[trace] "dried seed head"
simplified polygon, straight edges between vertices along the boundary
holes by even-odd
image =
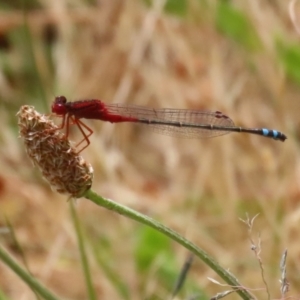
[[[33,106],[26,105],[21,107],[17,115],[19,119],[18,123],[20,130],[20,136],[23,138],[27,153],[35,165],[39,167],[44,177],[50,184],[53,189],[60,193],[66,193],[73,197],[78,198],[82,196],[92,185],[93,173],[93,169],[91,165],[86,162],[83,158],[76,153],[63,133],[59,131],[57,126],[46,116],[38,113]]]

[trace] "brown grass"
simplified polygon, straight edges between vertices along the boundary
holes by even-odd
[[[199,6],[197,1],[190,1],[188,16],[183,18],[164,13],[159,5],[155,8],[147,7],[140,1],[101,1],[100,7],[90,7],[78,2],[77,7],[67,8],[67,1],[41,2],[42,9],[28,12],[28,20],[37,67],[46,93],[49,108],[54,95],[64,94],[69,100],[96,98],[108,102],[129,103],[153,107],[163,107],[220,110],[241,126],[275,128],[285,133],[289,139],[284,143],[245,134],[232,134],[213,139],[201,140],[178,139],[157,135],[142,127],[106,124],[99,121],[87,122],[94,130],[90,146],[82,153],[94,167],[95,173],[93,189],[101,194],[153,216],[183,234],[197,245],[203,247],[225,267],[229,268],[246,287],[253,288],[264,288],[257,260],[251,251],[246,227],[239,221],[248,212],[251,216],[260,213],[253,230],[261,233],[262,247],[261,257],[265,266],[265,273],[272,299],[280,297],[280,258],[284,249],[288,247],[287,272],[291,287],[290,295],[299,295],[299,254],[300,220],[299,201],[300,161],[298,140],[299,110],[299,87],[288,78],[276,54],[276,36],[282,36],[287,42],[297,42],[300,38],[289,19],[287,2],[271,1],[260,4],[254,1],[237,1],[236,6],[252,21],[261,41],[261,48],[256,51],[248,51],[217,30],[213,18],[216,3]],[[6,77],[5,68],[0,69],[1,127],[0,211],[11,220],[28,259],[30,267],[34,274],[59,294],[70,299],[86,299],[80,267],[76,242],[65,199],[51,191],[32,167],[17,136],[15,125],[11,125],[12,112],[4,108],[26,104],[39,106],[40,99],[22,91],[22,78],[18,72],[24,59],[23,52],[12,45],[5,59],[11,67],[10,77]],[[116,272],[128,285],[132,299],[141,299],[153,293],[163,298],[170,294],[157,281],[157,266],[141,277],[134,264],[135,235],[140,225],[94,207],[91,203],[79,201],[78,209],[83,223],[94,240],[104,236],[111,246],[109,255]],[[4,266],[0,264],[0,287],[13,299],[33,299],[31,291]],[[111,283],[91,258],[94,280],[100,300],[120,298]],[[220,291],[220,287],[211,284],[206,278],[215,276],[207,267],[196,261],[189,278],[211,295]],[[0,14],[0,34],[8,35],[22,25],[23,17],[21,11],[11,10]],[[51,48],[54,69],[51,73],[43,45],[45,27],[52,25],[56,33]],[[174,244],[174,251],[180,267],[186,252]],[[265,290],[257,294],[260,299],[266,296]],[[12,246],[8,237],[2,240],[8,246]],[[74,131],[73,140],[81,139]],[[5,225],[1,215],[0,224]]]

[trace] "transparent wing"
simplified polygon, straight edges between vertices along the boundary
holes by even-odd
[[[161,134],[172,136],[190,138],[206,138],[218,136],[226,134],[230,132],[230,130],[226,130],[226,127],[235,127],[234,122],[229,117],[218,111],[213,112],[211,111],[203,111],[179,109],[160,109],[146,108],[132,105],[106,104],[107,109],[109,114],[118,115],[129,118],[133,118],[134,122],[149,126],[152,130]],[[217,130],[213,129],[213,126],[224,127],[224,130]]]

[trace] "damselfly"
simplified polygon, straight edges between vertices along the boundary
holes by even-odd
[[[116,123],[126,122],[137,123],[148,125],[155,131],[162,134],[173,136],[189,138],[208,138],[226,134],[232,132],[241,132],[259,135],[277,140],[284,141],[287,137],[282,133],[276,130],[261,128],[245,128],[236,126],[230,118],[219,111],[204,111],[181,109],[155,109],[132,105],[116,104],[108,104],[96,99],[68,102],[65,96],[56,97],[52,105],[52,112],[63,117],[63,120],[60,128],[66,127],[66,136],[68,137],[70,124],[76,124],[82,133],[84,138],[77,146],[84,141],[88,142],[79,152],[86,148],[90,143],[89,138],[94,131],[79,119],[94,119]],[[84,127],[88,133],[84,133]]]

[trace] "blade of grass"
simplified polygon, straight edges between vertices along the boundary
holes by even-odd
[[[14,243],[21,256],[23,263],[26,269],[31,276],[32,274],[30,271],[29,267],[25,254],[21,245],[18,240],[13,227],[8,218],[5,215],[5,218],[7,226],[8,227],[12,237]],[[39,295],[38,295],[34,289],[32,289],[32,290],[36,297],[36,299],[40,299]]]
[[[85,242],[84,242],[82,230],[80,226],[80,222],[75,209],[74,204],[71,200],[70,202],[70,206],[71,214],[76,233],[77,237],[78,245],[80,253],[81,261],[83,269],[86,284],[87,290],[89,297],[90,300],[97,300],[96,293],[92,282],[90,270],[86,253],[85,246]]]
[[[41,77],[39,73],[34,53],[33,42],[28,23],[27,9],[26,5],[27,1],[23,0],[23,29],[24,39],[27,43],[23,46],[27,48],[27,52],[29,56],[28,59],[30,62],[34,71],[34,73],[36,84],[40,94],[38,98],[41,99],[44,107],[43,108],[47,110],[48,106],[46,94]]]
[[[193,259],[194,259],[194,255],[190,253],[189,253],[183,266],[175,284],[174,287],[170,300],[174,299],[175,297],[179,292],[183,286],[189,271],[192,265]]]
[[[198,247],[174,231],[155,220],[132,209],[117,203],[109,199],[101,197],[94,192],[90,189],[85,193],[84,197],[90,200],[96,204],[110,210],[118,213],[136,221],[151,227],[157,230],[180,244],[184,247],[192,252],[211,268],[226,282],[239,294],[242,299],[248,300],[255,298],[244,288],[243,288],[236,278],[230,273],[223,268],[211,257],[203,250]]]
[[[0,245],[0,260],[5,264],[12,270],[28,285],[33,289],[41,296],[45,299],[48,300],[58,300],[60,299],[56,296],[45,287],[37,280],[29,274],[26,270],[22,268],[18,262],[3,248],[1,244]]]

